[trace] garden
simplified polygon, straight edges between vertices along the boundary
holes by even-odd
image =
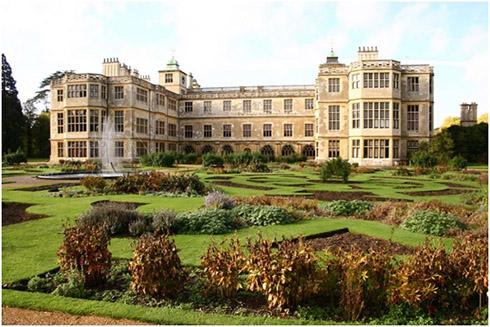
[[[224,156],[209,154],[202,157],[161,154],[147,156],[140,164],[131,166],[132,173],[113,179],[87,177],[79,181],[42,181],[34,178],[41,173],[97,170],[97,164],[68,162],[58,166],[27,164],[7,166],[3,168],[2,265],[3,304],[14,307],[113,317],[162,324],[329,324],[352,323],[377,324],[487,324],[488,256],[488,195],[487,166],[467,166],[454,160],[449,167],[435,164],[389,169],[376,169],[351,166],[340,158],[322,166],[298,157],[275,159],[249,153]]]

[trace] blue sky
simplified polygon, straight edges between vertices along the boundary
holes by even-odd
[[[71,69],[81,72],[101,72],[101,63],[104,57],[116,57],[157,81],[157,71],[163,68],[174,50],[182,69],[193,74],[202,86],[268,85],[273,84],[313,84],[320,64],[333,46],[341,62],[348,63],[355,60],[358,46],[378,46],[381,58],[399,60],[403,63],[428,63],[435,67],[435,122],[437,127],[447,115],[459,115],[459,104],[464,101],[478,101],[480,114],[488,111],[488,2],[390,2],[254,1],[242,2],[178,1],[38,1],[4,0],[1,4],[1,48],[11,64],[22,101],[32,96],[43,78],[56,70]]]

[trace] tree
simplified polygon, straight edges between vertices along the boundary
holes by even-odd
[[[488,113],[485,113],[481,115],[478,118],[478,123],[487,123],[488,125]]]
[[[429,152],[433,154],[439,164],[446,164],[452,158],[454,150],[454,143],[449,132],[445,128],[439,134],[435,135],[430,144],[429,148]]]
[[[484,123],[480,123],[475,125],[467,127],[457,126],[452,126],[447,129],[454,144],[454,155],[460,155],[466,159],[469,163],[487,163],[488,159],[488,124]]]
[[[39,88],[34,97],[31,98],[26,102],[30,103],[36,107],[41,102],[44,106],[43,110],[48,109],[49,103],[49,98],[50,86],[52,81],[63,77],[66,74],[73,73],[73,70],[66,70],[64,71],[57,71],[53,73],[41,81]]]
[[[16,88],[16,82],[12,75],[12,70],[4,54],[2,54],[2,151],[3,153],[16,151],[22,147],[22,136],[24,132],[25,121],[21,104],[18,98],[18,92]]]
[[[49,139],[50,133],[50,120],[48,111],[42,111],[36,118],[32,126],[32,143],[33,151],[32,156],[38,158],[48,158],[50,154],[50,143]]]
[[[454,117],[450,116],[445,118],[441,125],[441,129],[447,128],[454,125],[460,125],[460,118],[458,117]]]

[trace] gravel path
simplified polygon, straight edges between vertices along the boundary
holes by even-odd
[[[58,312],[36,311],[37,310],[22,309],[3,306],[2,309],[2,325],[146,325],[146,323],[131,320],[121,319],[115,319],[106,317],[90,316],[82,316],[74,315]]]

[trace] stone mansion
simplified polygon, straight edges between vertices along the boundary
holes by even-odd
[[[339,156],[359,165],[372,166],[390,166],[405,161],[409,152],[417,150],[420,142],[429,140],[433,129],[433,68],[428,65],[403,65],[398,61],[390,59],[379,59],[377,47],[359,47],[357,61],[350,64],[340,63],[333,51],[320,66],[314,85],[217,87],[202,88],[193,76],[182,71],[173,57],[164,70],[159,71],[159,84],[151,83],[148,76],[143,76],[115,58],[104,59],[102,74],[69,74],[51,83],[51,161],[99,159],[108,150],[117,161],[134,161],[144,154],[159,151],[175,151],[203,153],[211,151],[222,153],[256,151],[277,156],[285,156],[295,153],[322,161]],[[109,146],[103,145],[104,125],[114,129]]]

